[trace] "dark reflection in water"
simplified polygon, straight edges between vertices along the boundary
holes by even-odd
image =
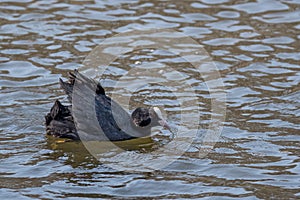
[[[0,96],[0,199],[33,199],[129,198],[147,197],[156,198],[192,198],[215,199],[225,198],[252,199],[297,199],[300,195],[300,147],[299,122],[300,96],[300,60],[299,43],[300,33],[299,2],[295,0],[270,1],[266,0],[247,1],[209,0],[192,1],[68,1],[2,0],[0,4],[0,87],[1,91]],[[151,28],[172,28],[194,38],[205,48],[215,61],[225,84],[227,95],[227,114],[222,136],[211,153],[200,159],[195,151],[189,151],[176,161],[164,169],[149,173],[143,172],[129,173],[111,169],[102,164],[89,154],[81,143],[57,143],[45,136],[43,124],[45,114],[50,108],[55,99],[65,100],[65,96],[59,88],[58,78],[67,75],[68,71],[80,67],[87,54],[103,40],[115,34],[130,30],[142,30]],[[119,59],[112,64],[111,73],[107,75],[104,84],[110,92],[115,79],[127,69],[122,66],[133,67],[139,63],[157,61],[173,65],[178,69],[187,67],[185,63],[159,50],[154,51],[134,52]],[[209,93],[204,83],[194,82],[201,105],[201,128],[209,125],[211,113]],[[164,99],[168,114],[176,120],[176,101],[162,91],[157,97]],[[132,96],[133,104],[151,104],[154,100],[144,98],[142,89]]]

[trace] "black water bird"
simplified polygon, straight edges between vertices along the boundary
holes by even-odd
[[[102,140],[118,141],[127,140],[135,138],[149,136],[151,133],[151,128],[155,126],[162,126],[170,130],[170,128],[165,120],[164,120],[160,110],[158,107],[143,108],[140,107],[135,109],[130,116],[121,106],[106,95],[104,90],[100,83],[83,75],[76,70],[73,72],[69,72],[69,81],[64,81],[60,78],[60,85],[67,95],[69,100],[74,105],[65,106],[57,99],[50,111],[45,117],[46,131],[48,135],[52,135],[59,138],[65,138],[75,140]],[[75,100],[73,95],[78,95]]]

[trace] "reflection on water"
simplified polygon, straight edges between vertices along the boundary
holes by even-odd
[[[0,52],[0,134],[0,171],[0,199],[73,198],[124,198],[129,197],[176,198],[237,198],[246,199],[283,198],[295,199],[300,197],[299,132],[300,87],[299,48],[299,2],[295,0],[269,1],[262,0],[237,2],[225,0],[211,1],[206,0],[177,2],[173,1],[69,1],[3,0],[0,4],[0,35],[1,39]],[[218,67],[226,88],[227,96],[227,113],[221,138],[211,153],[202,158],[192,149],[175,162],[163,169],[150,173],[143,172],[129,173],[108,168],[89,154],[81,143],[72,142],[58,143],[46,137],[43,124],[45,116],[55,99],[66,100],[58,84],[58,78],[62,76],[66,77],[68,71],[82,66],[83,61],[90,51],[106,38],[128,30],[143,30],[152,28],[172,28],[194,38],[202,45],[212,57]],[[112,87],[119,76],[139,64],[163,63],[178,69],[187,70],[187,63],[168,53],[158,49],[138,51],[125,55],[114,62],[103,84],[112,93],[123,89],[118,87],[114,92]],[[148,85],[134,92],[131,98],[133,105],[156,103],[165,107],[169,118],[175,122],[178,118],[177,102],[166,88],[160,88],[154,85]],[[206,85],[200,78],[191,76],[188,81],[196,90],[201,110],[200,125],[205,131],[211,121],[211,97]],[[150,88],[157,92],[148,98]],[[174,74],[167,74],[171,80]]]

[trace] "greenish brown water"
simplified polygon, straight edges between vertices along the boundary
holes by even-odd
[[[142,198],[149,197],[155,199],[189,198],[220,199],[298,199],[300,195],[300,137],[299,133],[300,127],[300,54],[299,50],[300,28],[300,4],[297,0],[235,1],[224,0],[212,1],[205,0],[197,1],[81,1],[23,1],[3,0],[0,4],[0,122],[0,199],[29,199]],[[122,32],[137,29],[142,30],[151,28],[170,28],[190,36],[202,45],[217,64],[225,86],[227,95],[226,119],[220,140],[209,154],[203,158],[199,158],[194,152],[188,152],[175,162],[165,168],[151,173],[145,172],[123,172],[109,168],[89,154],[81,143],[71,143],[55,144],[52,138],[45,137],[44,117],[56,99],[65,100],[65,96],[59,87],[58,78],[67,76],[67,72],[80,67],[85,57],[103,40]],[[127,55],[113,63],[112,71],[104,85],[110,91],[116,77],[139,61],[149,61],[166,62],[178,69],[186,66],[175,57],[159,51],[145,51]],[[206,127],[210,120],[211,113],[209,92],[202,82],[196,83],[195,87],[199,96],[201,108],[201,127]],[[163,93],[152,98],[162,98],[168,106],[168,114],[176,120],[176,101]],[[151,100],[137,95],[132,100],[137,104],[151,104]]]

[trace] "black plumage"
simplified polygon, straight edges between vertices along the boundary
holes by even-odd
[[[162,117],[161,113],[158,108],[154,107],[149,108],[138,108],[134,110],[131,116],[117,103],[105,94],[105,90],[100,83],[83,75],[76,70],[73,72],[69,73],[69,80],[66,82],[61,79],[59,81],[62,88],[67,95],[69,100],[74,105],[66,106],[61,104],[57,99],[50,111],[45,117],[47,134],[60,138],[66,138],[76,140],[104,140],[119,141],[148,136],[151,134],[151,127],[160,125],[169,129],[169,127],[166,122]]]

